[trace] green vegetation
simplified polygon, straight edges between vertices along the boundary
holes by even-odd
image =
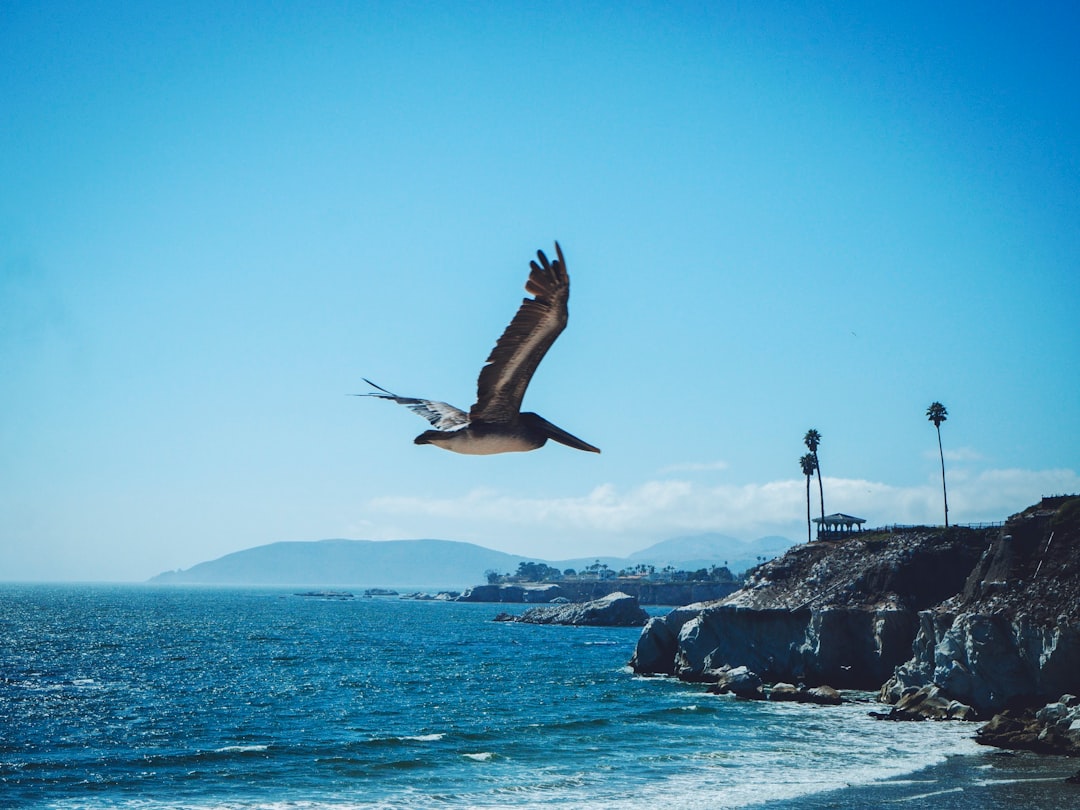
[[[643,564],[615,571],[606,564],[598,561],[584,568],[580,573],[571,568],[561,572],[556,568],[543,563],[521,562],[515,574],[504,574],[491,570],[484,572],[488,584],[501,584],[601,580],[609,581],[630,580],[653,582],[735,582],[736,578],[727,566],[713,566],[692,571],[679,570],[669,565],[658,571],[655,566]]]
[[[1062,498],[1058,507],[1058,511],[1053,519],[1052,524],[1056,529],[1063,529],[1073,527],[1080,527],[1080,497],[1074,496]]]

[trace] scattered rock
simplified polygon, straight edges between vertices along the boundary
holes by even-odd
[[[788,702],[811,703],[821,705],[840,705],[843,701],[841,694],[836,690],[827,685],[823,685],[809,689],[802,685],[798,686],[788,683],[777,683],[770,688],[768,695],[769,701],[782,702]]]
[[[535,624],[549,624],[585,626],[641,627],[649,620],[648,614],[640,607],[637,598],[620,592],[616,592],[597,600],[581,604],[566,604],[548,605],[532,608],[517,617],[501,612],[494,621],[517,622]]]
[[[313,598],[331,600],[349,600],[354,598],[354,594],[346,591],[308,591],[294,594],[297,596],[308,598]]]
[[[1003,748],[1031,750],[1037,752],[1080,756],[1080,699],[1067,693],[1058,700],[1035,711],[1028,709],[1007,709],[995,715],[992,720],[976,732],[977,743]]]
[[[888,713],[870,712],[870,716],[876,719],[900,721],[947,720],[975,721],[978,713],[970,706],[951,699],[937,686],[912,687],[905,690]]]
[[[457,601],[461,593],[453,591],[444,591],[436,594],[432,594],[424,592],[417,592],[402,594],[398,597],[402,600],[423,601],[435,601],[448,602]]]
[[[823,705],[840,705],[843,701],[842,697],[838,691],[827,685],[822,685],[806,690],[807,702]]]
[[[710,675],[715,679],[707,691],[713,694],[726,694],[730,693],[740,698],[754,700],[765,700],[763,682],[759,676],[744,666],[733,668],[725,668],[718,670],[710,671]]]
[[[802,692],[799,687],[789,683],[785,683],[781,682],[773,685],[769,691],[768,699],[777,702],[801,702]]]

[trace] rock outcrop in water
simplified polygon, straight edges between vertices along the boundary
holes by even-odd
[[[591,602],[543,606],[531,608],[518,617],[504,613],[497,615],[496,621],[518,622],[534,624],[551,624],[585,626],[640,627],[646,623],[648,615],[641,607],[636,597],[617,592]]]
[[[794,547],[783,557],[751,571],[745,588],[720,601],[687,606],[648,621],[630,664],[638,673],[672,675],[691,681],[710,681],[716,671],[744,666],[768,683],[783,681],[862,689],[880,689],[881,699],[896,706],[889,719],[988,717],[1005,706],[1033,709],[1080,692],[1080,497],[1052,497],[1010,518],[1003,527],[976,529],[958,527],[869,533]],[[1015,734],[1019,716],[1006,715],[1000,724]]]

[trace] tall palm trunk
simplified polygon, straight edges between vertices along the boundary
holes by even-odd
[[[822,522],[824,520],[825,514],[824,510],[823,495],[822,478],[817,454],[814,450],[814,461],[819,488],[820,509]]]
[[[945,520],[945,527],[949,528],[948,507],[944,461],[940,430],[940,424],[936,424],[936,428],[939,445],[939,454],[941,461],[944,506]]]
[[[810,482],[816,467],[816,462],[812,453],[806,453],[800,459],[800,463],[801,469],[806,478],[807,527],[808,535],[808,542],[812,541],[811,516]]]
[[[810,503],[810,476],[806,475],[806,491],[807,513],[807,520],[808,542],[811,542],[812,539]]]

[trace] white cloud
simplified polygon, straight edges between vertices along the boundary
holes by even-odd
[[[806,508],[805,478],[741,485],[704,485],[682,480],[650,481],[624,490],[607,483],[581,495],[551,498],[521,496],[492,489],[477,489],[457,498],[428,498],[415,496],[379,497],[367,502],[367,515],[374,525],[393,525],[397,536],[447,537],[475,542],[525,554],[567,556],[584,556],[600,553],[629,553],[651,543],[678,535],[719,532],[748,539],[776,533],[798,538],[805,534]],[[950,518],[952,523],[1000,521],[1047,495],[1080,491],[1080,476],[1074,470],[993,470],[958,478],[949,490]],[[863,480],[825,477],[825,512],[844,512],[867,518],[869,525],[940,523],[943,516],[940,482],[904,487]],[[819,515],[816,485],[811,491],[811,516]]]

